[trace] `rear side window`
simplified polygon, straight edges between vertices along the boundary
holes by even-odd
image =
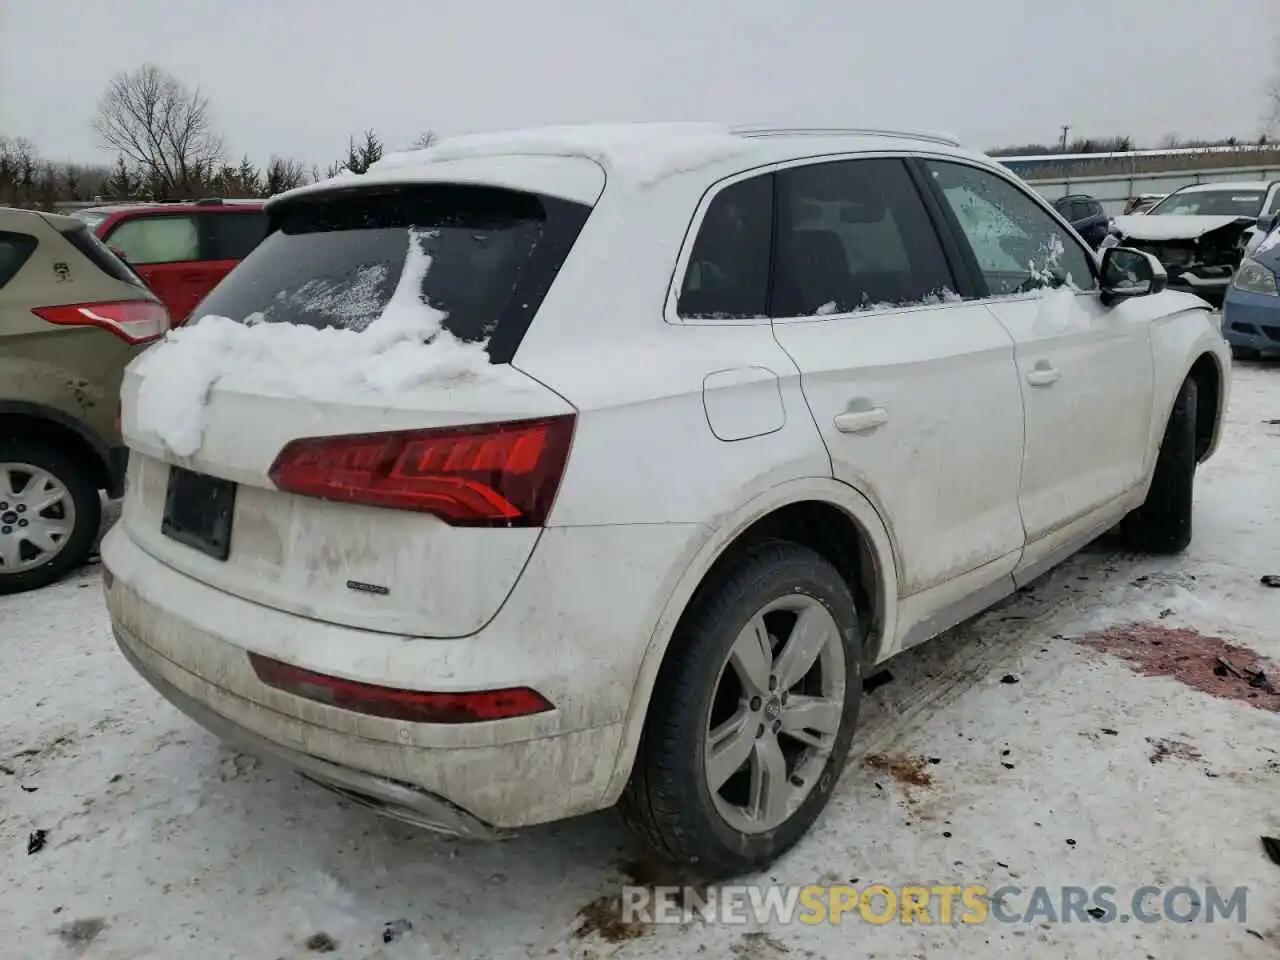
[[[677,307],[678,316],[689,319],[739,319],[767,317],[773,213],[773,177],[763,174],[731,185],[718,192],[708,207],[692,249]]]
[[[1072,214],[1068,219],[1076,222],[1086,220],[1092,216],[1092,210],[1089,201],[1083,200],[1078,200],[1073,203],[1072,210]]]
[[[65,238],[87,259],[105,274],[117,280],[136,286],[145,286],[141,279],[85,226],[79,226],[64,233]]]
[[[199,238],[196,217],[184,215],[160,215],[156,216],[141,216],[125,220],[114,228],[107,239],[109,245],[122,251],[129,263],[135,265],[150,265],[201,260]]]
[[[4,286],[13,278],[38,245],[36,239],[28,235],[14,232],[0,232],[0,287]]]
[[[418,281],[420,299],[445,314],[444,327],[461,340],[487,343],[492,362],[508,362],[588,216],[589,207],[560,199],[490,187],[433,184],[346,192],[296,200],[273,213],[270,233],[200,305],[200,315],[222,315],[238,322],[281,323],[361,331],[381,315],[403,278],[411,246],[431,261]]]
[[[900,159],[870,159],[820,163],[786,170],[778,174],[778,232],[772,316],[787,317],[851,312],[859,309],[920,302],[944,296],[955,288],[941,243],[906,166]]]
[[[205,214],[201,216],[204,238],[203,258],[210,260],[240,260],[246,257],[261,241],[265,235],[267,224],[267,216],[264,211],[255,210],[235,213]]]

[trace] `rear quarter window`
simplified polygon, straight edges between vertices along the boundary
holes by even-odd
[[[509,362],[591,210],[571,201],[505,189],[470,185],[432,184],[346,191],[298,198],[271,212],[268,236],[201,303],[199,315],[220,315],[241,323],[280,323],[361,331],[381,315],[401,282],[411,252],[425,254],[430,262],[419,281],[418,298],[444,314],[443,327],[462,341],[486,342],[492,363]]]
[[[17,273],[34,251],[37,245],[36,239],[30,235],[13,232],[0,232],[0,287],[4,287]]]

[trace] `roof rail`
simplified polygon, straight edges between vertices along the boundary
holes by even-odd
[[[754,138],[796,136],[877,136],[916,140],[931,142],[958,148],[962,143],[954,135],[925,131],[879,128],[809,127],[774,127],[766,125],[746,125],[732,127],[732,133],[739,136]]]

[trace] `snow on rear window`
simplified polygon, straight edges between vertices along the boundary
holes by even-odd
[[[321,301],[320,311],[332,319],[345,309],[354,323],[322,326],[268,321],[262,311],[239,320],[206,313],[197,323],[171,332],[140,359],[134,371],[141,379],[137,404],[137,429],[154,434],[177,456],[190,456],[200,448],[205,427],[207,401],[214,386],[313,399],[348,399],[359,395],[396,393],[430,381],[489,375],[491,371],[484,343],[462,341],[444,326],[445,314],[424,301],[423,286],[433,264],[418,231],[407,231],[407,247],[395,287],[375,317],[367,323],[354,315],[372,300],[361,301],[348,290],[343,295],[313,287],[307,305]],[[384,280],[365,273],[366,281]]]

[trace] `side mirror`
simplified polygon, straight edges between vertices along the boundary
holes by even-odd
[[[1101,290],[1104,302],[1114,303],[1124,299],[1155,294],[1165,290],[1169,284],[1166,270],[1156,257],[1141,251],[1121,246],[1111,246],[1103,252],[1101,262]]]
[[[1260,235],[1267,235],[1275,228],[1278,218],[1276,214],[1264,214],[1258,217],[1256,224],[1257,229]]]
[[[128,263],[128,258],[125,253],[121,248],[115,246],[111,246],[110,249],[121,261]]]

